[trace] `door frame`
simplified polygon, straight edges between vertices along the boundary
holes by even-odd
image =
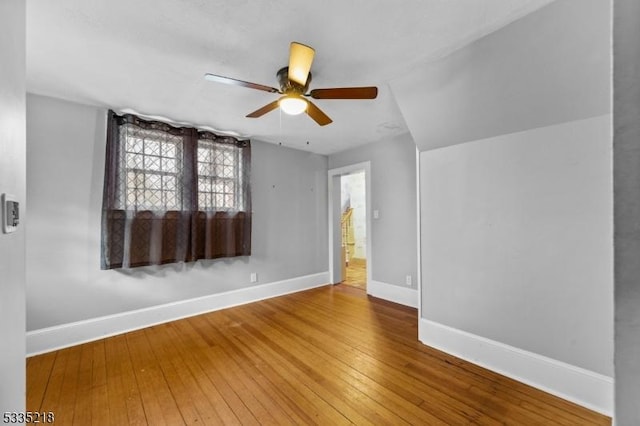
[[[366,231],[366,266],[367,292],[372,279],[373,259],[372,255],[371,208],[371,165],[370,161],[366,161],[328,170],[328,210],[329,278],[331,284],[336,284],[341,282],[341,274],[343,266],[341,260],[341,202],[340,195],[341,191],[340,180],[342,176],[351,174],[357,172],[364,171],[365,181]]]

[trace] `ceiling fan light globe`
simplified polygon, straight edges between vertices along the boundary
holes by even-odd
[[[279,105],[282,111],[289,115],[297,115],[302,113],[306,111],[307,107],[307,101],[299,97],[293,96],[284,96],[279,101]]]

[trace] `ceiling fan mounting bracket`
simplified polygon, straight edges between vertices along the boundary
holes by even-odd
[[[307,92],[310,83],[312,79],[312,75],[309,71],[305,85],[303,86],[294,81],[290,80],[288,74],[288,66],[287,66],[280,69],[276,74],[282,93],[289,94],[295,93],[296,94],[301,95]]]

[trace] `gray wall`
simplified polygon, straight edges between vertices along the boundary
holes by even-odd
[[[0,234],[0,337],[1,341],[0,358],[0,413],[9,412],[23,412],[25,407],[25,221],[26,199],[25,190],[25,2],[19,0],[0,1],[0,26],[2,33],[0,40],[0,56],[2,60],[0,67],[0,193],[11,193],[19,198],[22,217],[22,223],[14,234]]]
[[[614,180],[615,278],[615,360],[616,424],[620,426],[640,425],[640,308],[640,220],[640,135],[640,83],[639,78],[640,58],[640,4],[637,0],[614,0],[614,30],[613,34],[614,64]]]
[[[35,95],[27,95],[27,162],[28,200],[32,209],[26,240],[27,292],[27,329],[32,330],[198,297],[250,286],[250,272],[258,272],[258,285],[327,271],[327,157],[252,140],[252,187],[253,207],[252,256],[246,257],[120,270],[100,271],[99,264],[100,220],[103,182],[106,110]]]
[[[422,317],[610,376],[613,354],[612,186],[610,117],[610,2],[601,0],[559,0],[436,62],[420,67],[390,84],[421,154],[422,292]]]
[[[379,210],[380,218],[371,220],[372,228],[369,235],[372,245],[372,279],[382,283],[405,286],[405,277],[410,274],[413,278],[412,288],[416,289],[417,277],[417,256],[416,181],[416,147],[410,135],[406,133],[388,141],[383,141],[341,152],[329,156],[329,170],[366,161],[371,161],[371,209]]]
[[[390,83],[406,122],[421,151],[513,132],[605,114],[609,112],[610,86],[610,0],[558,0],[454,53],[443,60],[420,66]]]
[[[597,117],[421,152],[422,236],[423,275],[422,314],[426,319],[612,377],[613,373],[613,248],[612,187],[610,115]]]

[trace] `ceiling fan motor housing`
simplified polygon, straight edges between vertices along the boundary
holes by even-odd
[[[294,81],[290,81],[288,74],[288,66],[282,68],[277,72],[277,76],[280,87],[282,92],[286,94],[292,93],[301,94],[306,93],[309,87],[312,77],[311,73],[309,72],[305,85],[303,86]]]

